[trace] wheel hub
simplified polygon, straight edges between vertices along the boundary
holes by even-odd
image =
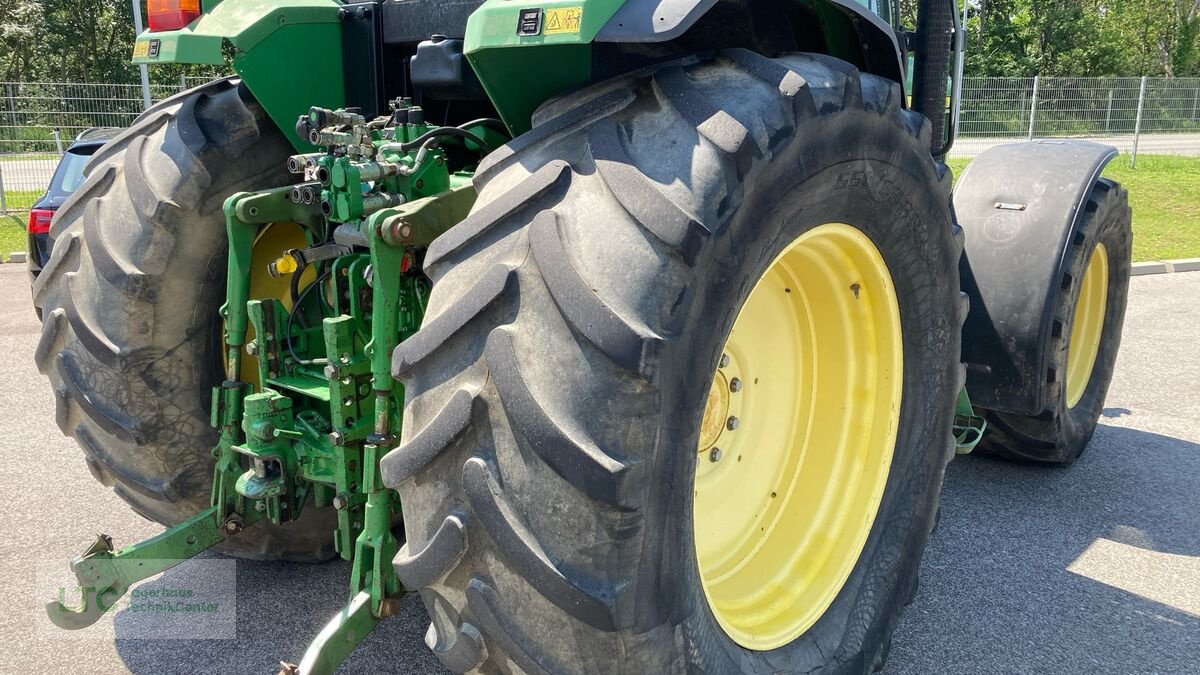
[[[699,447],[701,452],[707,452],[717,445],[719,439],[726,426],[730,402],[730,395],[728,382],[723,372],[719,369],[716,374],[709,392],[701,428]]]

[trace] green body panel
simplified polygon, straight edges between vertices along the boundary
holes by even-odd
[[[345,105],[345,93],[340,28],[337,23],[307,23],[286,25],[268,35],[254,49],[236,53],[232,65],[258,101],[299,152],[310,152],[313,146],[289,132],[295,125],[297,118],[313,106],[336,108]],[[295,68],[297,45],[302,45],[305,56],[302,72]],[[223,6],[239,0],[224,0]]]
[[[515,3],[510,0],[488,0],[473,13],[468,22],[464,43],[464,51],[468,56],[484,49],[572,44],[590,44],[603,27],[621,6],[625,4],[625,0],[545,0],[537,4]],[[544,17],[541,33],[537,35],[520,36],[517,30],[521,12],[531,8],[542,8]],[[553,28],[548,20],[560,11],[571,18],[569,22]]]
[[[488,0],[469,18],[464,43],[464,52],[501,117],[515,135],[530,129],[532,114],[536,107],[553,96],[587,84],[591,80],[593,47],[591,43],[600,30],[623,4],[625,0],[553,0],[536,6],[544,11],[541,35],[519,36],[517,30],[521,12],[531,7],[506,0]],[[553,29],[549,27],[549,18],[559,16],[558,12],[570,12],[573,18],[578,9],[578,22]]]
[[[586,85],[591,80],[592,46],[587,44],[542,46],[536,49],[497,49],[478,52],[467,57],[502,119],[515,136],[528,131],[532,125],[532,115],[539,105],[554,96]]]
[[[134,63],[191,63],[224,65],[227,53],[232,55],[232,66],[273,120],[285,133],[293,127],[295,120],[312,106],[336,108],[345,104],[341,25],[338,15],[340,4],[334,0],[288,0],[282,3],[271,0],[223,0],[185,28],[176,31],[144,32],[136,38]],[[313,145],[287,134],[300,152],[312,151]],[[298,49],[304,53],[302,72],[295,69]]]

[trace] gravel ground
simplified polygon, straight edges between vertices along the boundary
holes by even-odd
[[[1045,470],[974,458],[955,460],[947,475],[941,524],[924,558],[921,589],[896,634],[887,671],[892,673],[1197,672],[1200,668],[1200,420],[1200,305],[1200,273],[1134,278],[1123,348],[1104,420],[1085,456],[1070,470]],[[151,536],[162,529],[130,512],[112,492],[98,486],[87,472],[77,447],[55,428],[53,395],[31,362],[40,332],[32,311],[24,265],[0,265],[0,352],[11,357],[0,365],[0,417],[9,427],[0,437],[0,489],[8,500],[0,514],[0,585],[13,591],[15,603],[0,617],[0,636],[6,652],[0,672],[271,673],[280,659],[298,660],[306,644],[347,596],[348,564],[315,566],[237,561],[236,639],[125,639],[120,621],[105,634],[81,637],[47,628],[39,614],[46,595],[35,587],[39,568],[61,570],[99,531],[113,534],[118,546]],[[409,597],[399,616],[384,622],[347,663],[342,672],[442,673],[422,641],[428,621],[417,597]]]

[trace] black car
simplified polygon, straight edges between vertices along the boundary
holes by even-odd
[[[82,183],[84,167],[96,150],[122,130],[118,128],[90,128],[81,132],[66,150],[55,170],[46,192],[31,208],[27,229],[27,259],[31,275],[35,278],[51,256],[51,244],[48,233],[54,213]]]

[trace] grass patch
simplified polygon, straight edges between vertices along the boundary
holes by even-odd
[[[1141,155],[1138,160],[1138,169],[1129,169],[1127,156],[1119,157],[1108,166],[1104,175],[1121,183],[1128,191],[1133,211],[1134,261],[1146,261],[1200,257],[1200,158],[1159,155]],[[0,217],[0,259],[6,259],[10,252],[24,250],[27,214]],[[26,211],[42,194],[35,191],[16,191],[5,194],[9,211]],[[954,159],[949,162],[956,176],[961,175],[970,159]]]
[[[44,193],[44,191],[5,191],[4,195],[6,207],[10,213],[16,212],[27,212],[32,206]],[[21,217],[27,217],[27,214],[21,213]]]
[[[1105,176],[1122,184],[1128,191],[1133,213],[1133,231],[1134,235],[1133,258],[1134,262],[1200,257],[1200,187],[1200,158],[1159,155],[1140,155],[1137,169],[1130,169],[1127,156],[1118,157],[1104,171]],[[954,159],[949,162],[957,177],[971,160]]]
[[[25,214],[18,215],[0,216],[0,261],[6,261],[11,253],[26,250],[26,230],[27,218]]]

